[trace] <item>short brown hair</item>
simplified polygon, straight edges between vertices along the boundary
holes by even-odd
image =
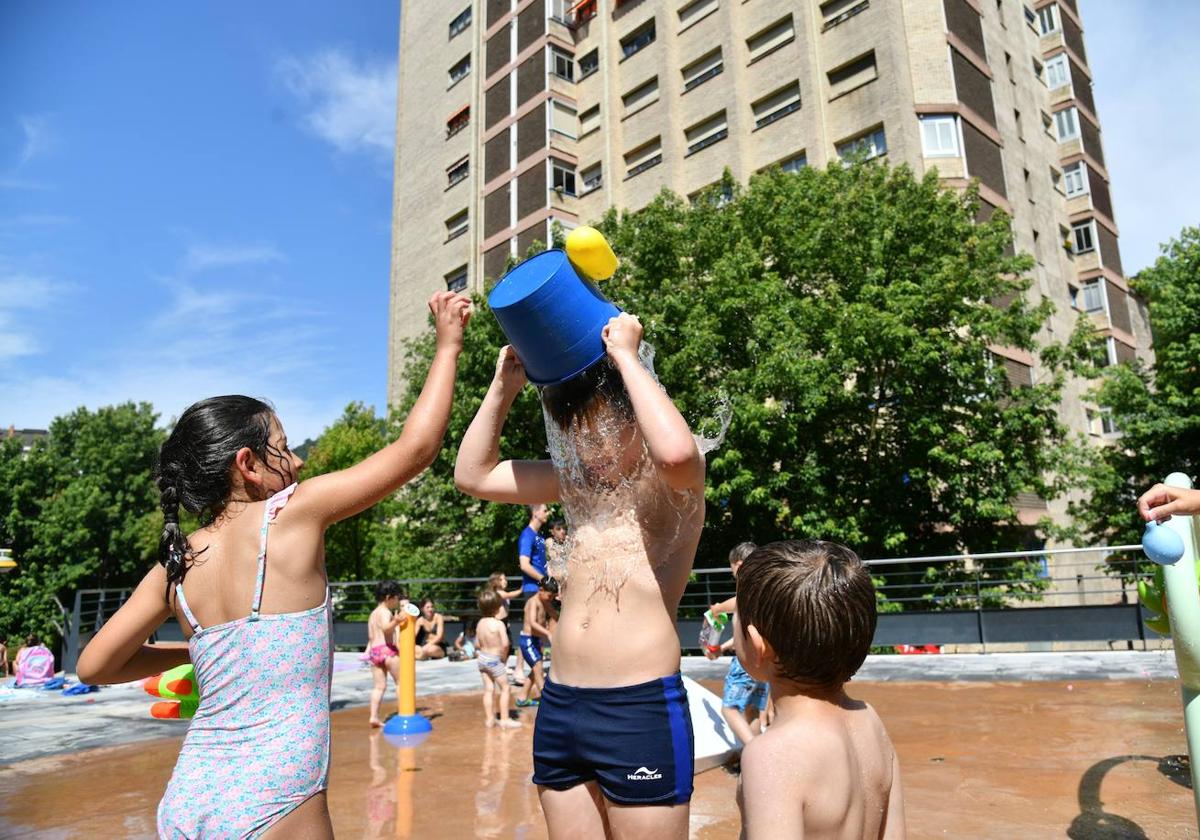
[[[869,650],[877,622],[876,596],[873,582],[862,560],[850,549],[837,543],[814,540],[779,541],[757,548],[744,562],[737,577],[737,608],[742,625],[753,625],[775,651],[781,676],[812,685],[835,687],[847,682],[862,665]]]
[[[478,604],[480,612],[483,617],[493,617],[498,611],[501,605],[501,598],[497,592],[493,589],[485,589],[478,595]]]
[[[540,390],[543,405],[560,430],[566,431],[580,425],[591,425],[602,401],[608,404],[622,417],[631,422],[634,418],[633,408],[621,374],[609,357],[605,356],[578,376],[558,384],[543,386]]]
[[[755,543],[749,541],[745,541],[736,545],[730,552],[728,557],[728,561],[730,565],[743,562],[755,551],[757,547]]]

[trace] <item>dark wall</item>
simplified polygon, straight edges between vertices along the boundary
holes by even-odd
[[[518,220],[523,219],[535,212],[546,207],[548,202],[547,187],[547,177],[545,165],[539,164],[519,176],[517,190],[517,212]]]
[[[1028,365],[1004,357],[1003,362],[1009,383],[1013,387],[1031,387],[1033,383],[1032,372],[1032,368]]]
[[[1119,341],[1115,342],[1116,355],[1118,363],[1132,363],[1136,358],[1136,351],[1131,347]]]
[[[546,107],[537,107],[520,119],[517,125],[517,160],[521,161],[547,146],[546,133]]]
[[[1072,50],[1082,61],[1087,62],[1082,33],[1080,29],[1068,15],[1059,13],[1064,39],[1068,48]]]
[[[544,56],[540,53],[536,53],[518,67],[517,74],[517,101],[518,107],[529,100],[547,87],[547,76],[545,72]]]
[[[1117,237],[1101,224],[1097,223],[1095,227],[1098,235],[1098,242],[1100,249],[1102,262],[1105,267],[1112,269],[1119,273],[1123,274]]]
[[[518,53],[523,51],[545,33],[546,23],[546,13],[544,0],[538,0],[518,14]]]
[[[987,59],[980,16],[965,0],[944,0],[945,14],[948,30],[960,38],[981,58]]]
[[[487,0],[487,26],[489,27],[502,17],[506,13],[510,10],[510,0]]]
[[[967,165],[970,177],[977,178],[984,184],[1003,196],[1007,197],[1001,152],[1000,148],[986,136],[964,119],[962,125]]]
[[[1092,205],[1099,211],[1115,222],[1108,184],[1096,170],[1084,163],[1087,168],[1087,173]]]
[[[502,187],[487,195],[484,200],[484,238],[487,238],[509,227],[510,219],[510,183],[505,183]]]
[[[486,69],[485,78],[489,78],[507,64],[512,58],[511,54],[510,23],[486,42]]]
[[[505,266],[510,252],[510,244],[506,241],[484,252],[484,274],[485,280],[497,280],[503,275]]]
[[[510,131],[505,130],[485,144],[484,156],[485,160],[484,169],[484,182],[489,182],[510,168]]]
[[[1100,140],[1100,131],[1085,117],[1079,115],[1079,125],[1084,149],[1094,158],[1100,163],[1104,165],[1103,149]]]
[[[1122,290],[1110,281],[1105,280],[1110,316],[1112,325],[1127,332],[1132,333],[1128,295]]]
[[[545,240],[547,239],[546,224],[542,222],[518,234],[517,241],[517,249],[518,258],[523,259],[535,242],[541,242],[543,246],[548,244]]]
[[[1076,63],[1068,58],[1068,63],[1070,67],[1071,79],[1075,98],[1095,116],[1096,110],[1092,88],[1092,82],[1082,71]]]
[[[956,50],[952,50],[951,55],[957,95],[960,101],[971,108],[995,128],[996,120],[990,79]]]
[[[504,76],[499,82],[485,92],[485,127],[490,128],[509,115],[510,95],[510,76]]]

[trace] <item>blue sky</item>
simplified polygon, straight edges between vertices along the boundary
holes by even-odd
[[[44,427],[59,413],[132,399],[151,401],[167,420],[197,398],[238,391],[274,400],[293,440],[314,436],[352,399],[382,407],[386,395],[391,179],[398,2],[209,2],[201,4],[8,0],[0,5],[0,307],[0,426]],[[1179,0],[1081,0],[1126,269],[1130,274],[1155,259],[1158,242],[1200,220],[1194,198],[1200,191],[1193,150],[1199,130],[1200,77],[1191,61],[1200,31],[1200,4]]]

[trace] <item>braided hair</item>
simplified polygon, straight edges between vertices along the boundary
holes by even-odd
[[[282,476],[267,459],[268,453],[280,458],[284,455],[269,443],[273,408],[264,401],[245,396],[231,395],[205,399],[187,408],[179,418],[160,451],[156,474],[164,523],[159,541],[158,560],[166,570],[168,600],[173,586],[182,581],[195,556],[179,521],[181,508],[200,517],[202,522],[211,522],[226,508],[231,492],[231,467],[239,450],[247,447],[271,470]]]

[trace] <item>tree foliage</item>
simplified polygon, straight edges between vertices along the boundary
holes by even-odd
[[[1139,543],[1143,524],[1134,507],[1137,495],[1172,472],[1180,471],[1195,479],[1200,471],[1200,228],[1188,227],[1164,246],[1158,260],[1129,283],[1146,302],[1152,329],[1155,359],[1151,367],[1138,362],[1103,369],[1094,397],[1097,404],[1110,408],[1121,437],[1111,446],[1096,449],[1086,475],[1084,500],[1071,508],[1081,527],[1093,538],[1108,544]]]

